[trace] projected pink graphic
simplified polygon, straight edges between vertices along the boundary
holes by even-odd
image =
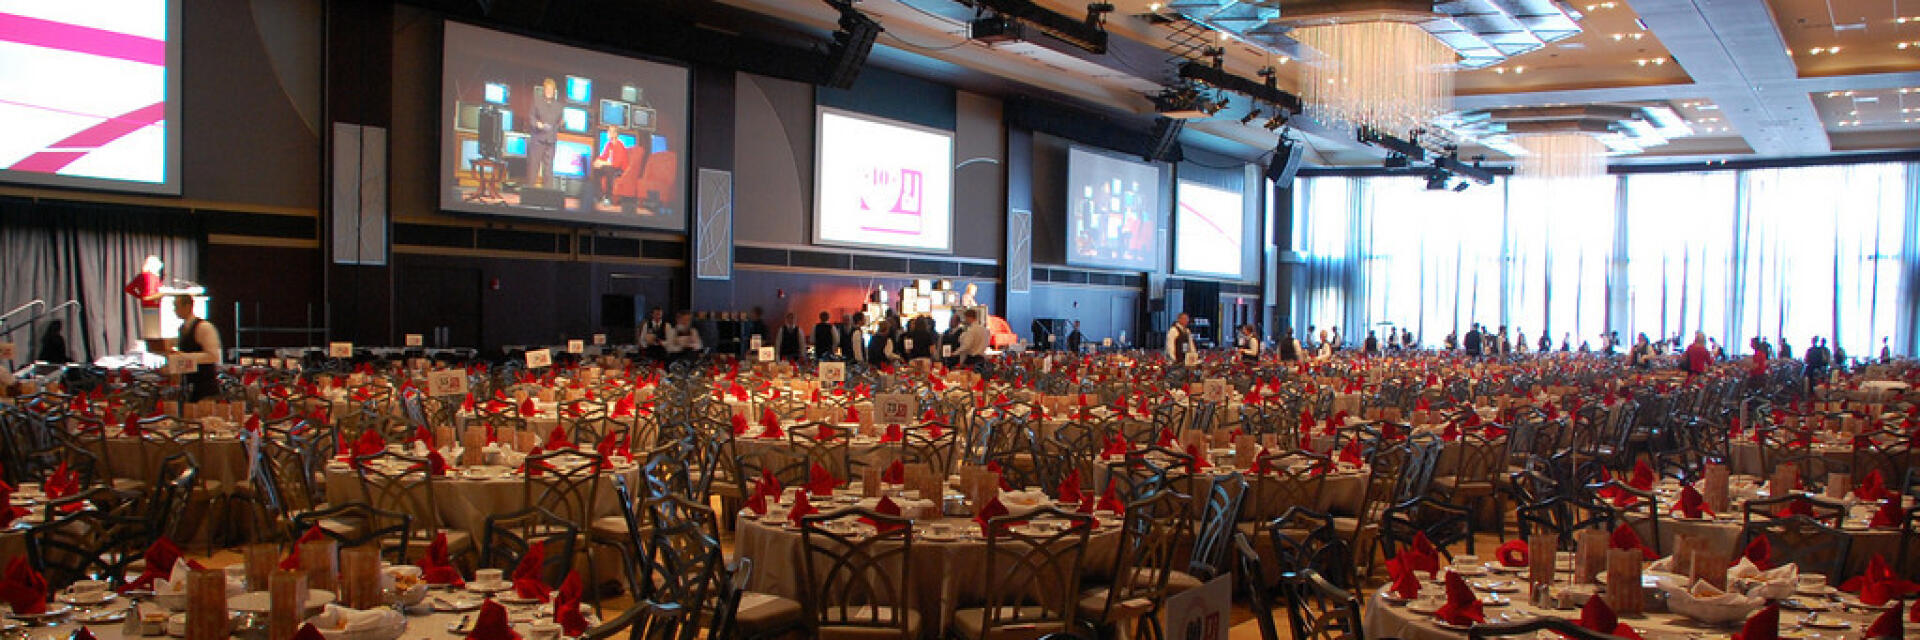
[[[166,79],[167,51],[164,3],[131,2],[136,7],[156,10],[119,12],[112,6],[89,12],[60,11],[56,5],[12,5],[13,12],[0,12],[0,53],[10,64],[0,66],[0,133],[8,139],[0,144],[0,168],[17,172],[157,183],[165,180]]]
[[[924,196],[924,178],[921,172],[914,169],[871,167],[864,172],[865,191],[860,198],[860,206],[866,215],[862,230],[882,233],[917,234],[921,232],[922,207]]]

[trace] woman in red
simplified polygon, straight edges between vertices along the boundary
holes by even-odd
[[[140,307],[139,314],[140,338],[150,340],[162,338],[160,309],[162,297],[160,273],[164,266],[163,262],[156,256],[149,255],[145,260],[141,271],[123,288],[123,292],[138,299]]]
[[[1705,374],[1711,360],[1711,356],[1706,346],[1706,338],[1703,332],[1697,330],[1692,343],[1683,353],[1683,363],[1689,377]]]

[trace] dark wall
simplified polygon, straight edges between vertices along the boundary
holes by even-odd
[[[478,315],[469,319],[476,328],[476,342],[453,341],[458,344],[477,344],[492,347],[517,344],[558,344],[568,339],[582,339],[602,331],[617,340],[631,340],[632,325],[608,327],[603,319],[622,316],[619,311],[602,308],[606,296],[632,297],[639,307],[665,306],[674,293],[676,270],[668,267],[535,259],[514,259],[402,254],[396,257],[394,268],[403,275],[395,283],[402,310],[395,314],[399,332],[429,334],[437,316],[404,308],[418,305],[443,305],[450,301],[477,300]],[[440,322],[460,323],[464,318],[441,316]],[[403,274],[426,274],[416,278]]]
[[[319,201],[320,36],[320,0],[196,0],[183,3],[181,163],[182,197],[193,200],[276,207],[317,208]]]

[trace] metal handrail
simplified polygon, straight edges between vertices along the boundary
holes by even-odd
[[[36,305],[43,307],[47,305],[43,299],[36,298],[20,305],[0,315],[0,322],[4,322],[6,319],[18,314]]]
[[[0,336],[4,336],[18,330],[36,326],[38,320],[55,314],[69,307],[81,307],[80,301],[76,299],[71,299],[60,304],[34,315],[18,325],[10,328],[0,329]],[[36,300],[43,306],[44,302]],[[21,305],[25,307],[29,305]]]

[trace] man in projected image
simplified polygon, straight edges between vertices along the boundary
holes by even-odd
[[[619,130],[615,125],[609,124],[604,127],[600,150],[594,157],[591,164],[591,176],[596,192],[592,194],[584,194],[590,200],[584,204],[589,209],[595,206],[592,199],[596,199],[601,204],[610,204],[616,180],[621,176],[628,162],[628,148],[621,139]]]
[[[534,188],[545,188],[550,178],[559,124],[562,114],[562,106],[558,98],[556,81],[550,77],[543,80],[538,90],[534,91],[528,116],[529,127],[528,146],[529,181]]]

